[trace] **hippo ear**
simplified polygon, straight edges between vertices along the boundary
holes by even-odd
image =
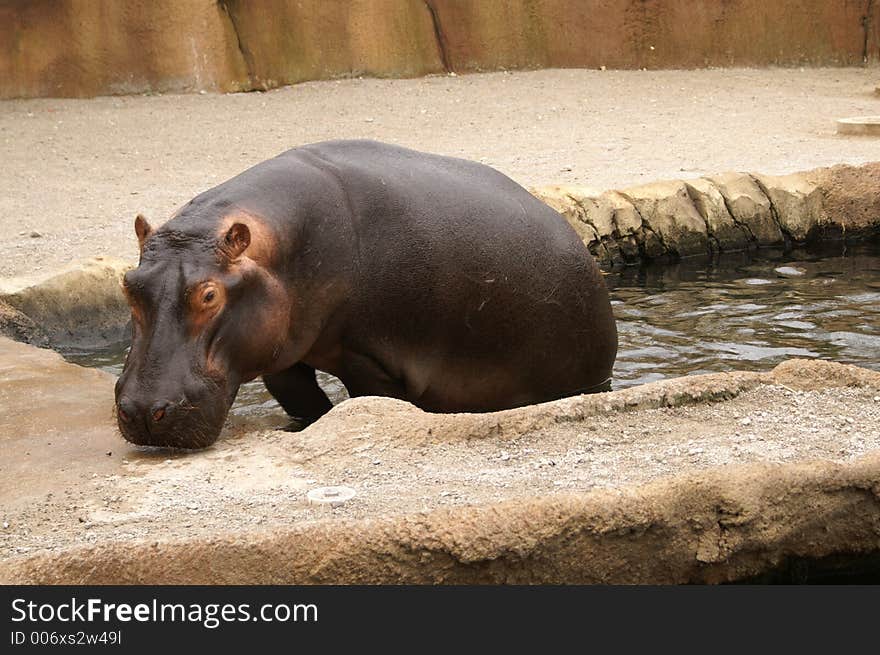
[[[153,229],[143,215],[139,214],[136,217],[134,225],[140,248],[142,251],[145,240],[152,234]]]
[[[247,248],[250,245],[251,237],[249,229],[244,223],[235,223],[229,229],[224,237],[222,246],[227,255],[232,259],[237,259]]]

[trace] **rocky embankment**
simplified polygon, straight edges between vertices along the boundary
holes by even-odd
[[[726,173],[697,179],[662,181],[627,189],[602,192],[579,186],[551,186],[534,189],[533,193],[566,217],[598,260],[605,266],[635,263],[642,260],[686,257],[772,246],[799,244],[826,239],[872,237],[880,232],[880,162],[859,166],[841,165],[782,176],[771,176],[749,173]]]
[[[880,373],[827,362],[792,360],[767,373],[727,373],[685,377],[604,394],[573,398],[492,414],[431,415],[396,399],[362,398],[344,402],[303,432],[260,431],[227,432],[215,446],[195,453],[136,448],[120,439],[112,420],[112,376],[66,363],[55,353],[0,338],[0,499],[0,582],[23,583],[684,583],[735,581],[774,572],[793,559],[815,562],[836,558],[844,569],[880,548]],[[309,492],[342,484],[356,495],[337,507],[310,504]]]

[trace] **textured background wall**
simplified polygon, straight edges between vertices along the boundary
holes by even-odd
[[[858,64],[865,58],[865,36],[880,14],[869,0],[513,0],[502,2],[474,2],[470,0],[428,0],[437,10],[451,67],[462,70],[533,67],[573,67],[656,68],[780,64]],[[869,47],[872,57],[877,57],[876,29]],[[870,11],[874,20],[864,20]]]
[[[334,0],[263,0],[256,2],[245,0],[226,0],[223,4],[236,30],[252,84],[257,88],[269,88],[280,84],[358,74],[409,77],[444,71],[430,13],[422,0],[349,0],[345,2]]]
[[[210,0],[123,0],[0,0],[0,97],[67,96],[138,93],[150,91],[233,90],[249,88],[247,72],[230,22],[217,3]]]
[[[853,65],[880,60],[880,2],[869,0],[533,0],[268,0],[257,2],[238,0],[0,0],[0,98],[46,96],[83,96],[161,91],[230,91],[266,88],[307,80],[362,74],[396,77],[444,72],[549,67],[660,68],[747,65]]]

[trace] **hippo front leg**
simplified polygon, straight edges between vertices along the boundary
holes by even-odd
[[[325,393],[319,386],[317,382],[315,369],[303,363],[299,363],[287,369],[277,373],[264,375],[262,379],[267,389],[279,403],[288,415],[301,421],[308,423],[315,421],[332,408],[332,404]]]

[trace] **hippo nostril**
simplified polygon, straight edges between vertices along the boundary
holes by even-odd
[[[127,398],[120,398],[117,403],[117,414],[121,422],[128,424],[130,423],[137,413],[137,407]]]
[[[155,408],[152,413],[152,417],[155,422],[159,422],[165,417],[166,411],[166,405],[162,405],[162,406]]]

